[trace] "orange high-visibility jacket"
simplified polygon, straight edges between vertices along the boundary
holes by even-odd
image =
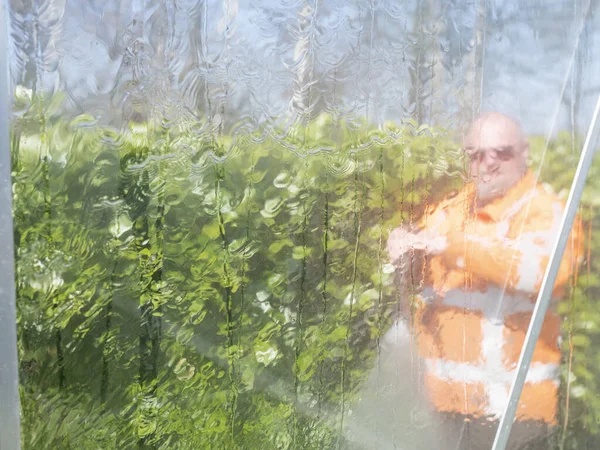
[[[446,237],[447,246],[444,252],[429,259],[424,290],[417,303],[412,325],[420,355],[425,361],[425,389],[436,410],[497,419],[503,412],[536,299],[557,233],[564,207],[563,202],[536,184],[534,174],[529,172],[503,196],[481,208],[477,208],[473,185],[468,185],[457,195],[428,210],[421,223],[422,228]],[[548,312],[532,360],[517,412],[517,420],[539,420],[553,424],[556,420],[560,355],[559,347],[560,321],[556,314]],[[565,287],[581,255],[581,222],[576,219],[558,274],[553,295],[558,299],[564,295]]]

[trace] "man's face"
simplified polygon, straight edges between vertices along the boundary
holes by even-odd
[[[499,118],[489,118],[475,123],[472,127],[467,136],[464,147],[466,155],[469,159],[469,167],[471,176],[476,184],[478,199],[482,202],[487,202],[503,195],[506,191],[520,180],[527,170],[528,145],[518,127],[510,121]]]

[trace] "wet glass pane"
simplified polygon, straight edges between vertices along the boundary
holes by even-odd
[[[600,25],[596,1],[363,1],[10,0],[11,143],[22,445],[25,449],[490,449],[503,409],[599,92]],[[589,178],[517,412],[509,448],[598,448],[600,364],[595,259],[597,235],[596,164]]]

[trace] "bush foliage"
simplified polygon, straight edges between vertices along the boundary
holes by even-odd
[[[50,103],[41,116],[33,106],[15,122],[12,139],[20,376],[24,448],[40,449],[145,448],[151,449],[282,448],[335,448],[339,441],[345,418],[376,356],[379,337],[390,327],[399,299],[384,250],[389,229],[417,219],[425,204],[435,202],[464,183],[462,154],[446,131],[408,123],[378,127],[363,123],[344,123],[324,114],[309,124],[275,132],[251,133],[241,126],[228,137],[208,132],[206,126],[169,128],[163,124],[134,124],[120,131],[98,126],[91,117],[81,116],[69,122],[52,117]],[[567,448],[577,448],[586,433],[597,433],[600,415],[598,335],[600,324],[598,264],[592,257],[600,245],[597,180],[591,174],[580,213],[586,222],[588,251],[570,296],[560,305],[565,321],[562,415],[569,414],[564,443]],[[551,141],[543,158],[544,139],[531,138],[533,166],[540,167],[545,187],[565,194],[572,180],[580,145],[568,132]]]

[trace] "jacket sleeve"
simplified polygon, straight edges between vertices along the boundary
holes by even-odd
[[[447,247],[443,255],[444,263],[450,268],[465,270],[476,277],[512,291],[518,291],[535,295],[539,291],[544,274],[549,261],[562,216],[563,206],[560,202],[554,201],[551,208],[533,208],[528,219],[523,225],[522,233],[513,239],[505,238],[480,238],[477,234],[467,231],[451,231],[447,236]],[[555,282],[555,292],[566,285],[573,270],[581,258],[582,250],[582,226],[580,220],[576,217]]]

